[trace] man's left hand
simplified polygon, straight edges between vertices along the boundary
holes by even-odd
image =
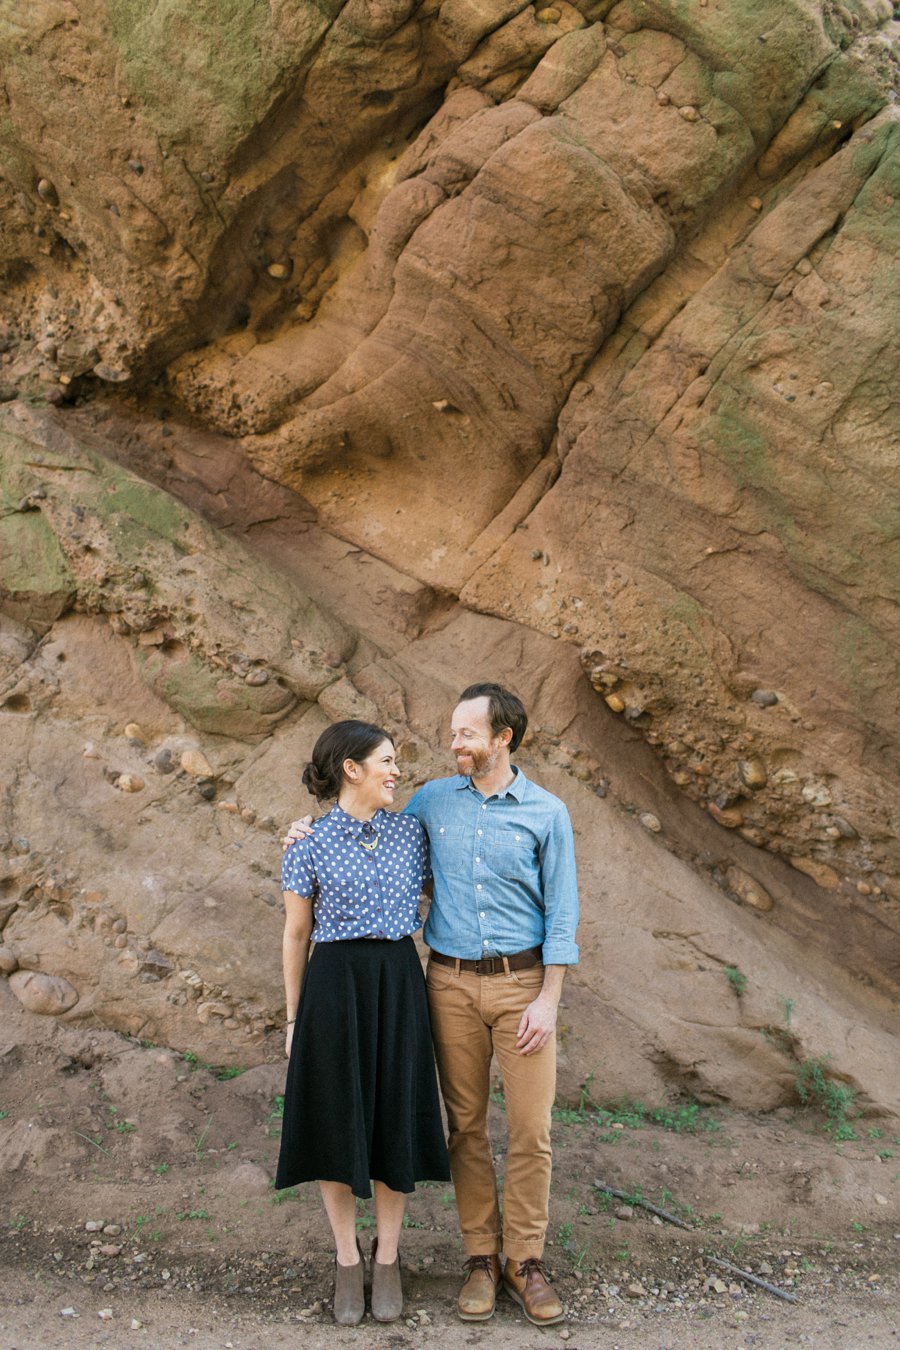
[[[555,1002],[540,995],[524,1010],[519,1024],[516,1045],[518,1052],[524,1055],[529,1055],[543,1049],[555,1032],[557,1019],[557,1006]]]

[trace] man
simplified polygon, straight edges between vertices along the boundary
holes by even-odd
[[[459,772],[455,777],[427,782],[404,808],[424,824],[430,843],[435,892],[423,936],[431,949],[426,976],[438,1070],[449,1123],[449,1154],[466,1255],[467,1276],[458,1297],[458,1315],[467,1322],[491,1318],[500,1281],[531,1322],[542,1327],[560,1322],[565,1315],[542,1262],[548,1216],[551,1167],[550,1128],[556,1076],[555,1020],[566,967],[579,961],[575,935],[578,911],[573,834],[567,810],[559,799],[529,781],[511,759],[528,726],[522,701],[498,684],[481,683],[465,689],[453,714],[451,747]],[[502,1219],[487,1123],[491,1057],[495,1054],[503,1078],[509,1136]]]

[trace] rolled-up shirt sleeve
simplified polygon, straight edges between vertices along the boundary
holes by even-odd
[[[539,851],[541,878],[545,915],[545,930],[542,951],[544,965],[566,965],[577,964],[579,960],[579,949],[575,939],[579,915],[579,907],[573,831],[568,812],[563,808],[554,812]]]

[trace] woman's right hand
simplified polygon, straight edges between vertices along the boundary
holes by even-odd
[[[302,819],[292,822],[286,836],[281,839],[283,852],[293,843],[313,834],[313,819],[311,815],[306,815]]]

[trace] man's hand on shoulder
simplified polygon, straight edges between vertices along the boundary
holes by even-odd
[[[283,852],[295,842],[314,834],[314,823],[311,815],[307,815],[299,820],[292,822],[286,836],[281,839]]]

